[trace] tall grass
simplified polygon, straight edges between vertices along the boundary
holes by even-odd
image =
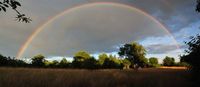
[[[62,69],[38,69],[18,68],[0,68],[0,87],[188,87],[192,84],[187,80],[188,74],[188,72],[184,70],[168,69],[145,69],[136,71],[134,70],[82,70]]]

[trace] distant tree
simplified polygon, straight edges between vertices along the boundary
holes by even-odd
[[[31,18],[24,16],[26,15],[21,13],[16,9],[22,5],[16,0],[1,0],[0,3],[0,11],[2,11],[6,12],[8,8],[10,8],[14,10],[17,14],[16,20],[17,19],[19,21],[23,22],[28,23],[33,20],[29,19]]]
[[[45,63],[45,57],[41,54],[37,55],[32,58],[32,65],[35,67],[44,67]]]
[[[64,58],[60,61],[59,66],[61,68],[69,68],[69,62],[65,59],[67,58]]]
[[[110,55],[109,57],[105,59],[103,64],[102,67],[106,69],[120,69],[121,67],[121,61],[119,60],[114,56]]]
[[[58,68],[59,66],[59,62],[57,60],[53,60],[50,64],[50,66],[49,64],[50,68]]]
[[[76,68],[83,68],[84,66],[84,61],[90,58],[91,58],[90,54],[84,51],[80,51],[76,53],[75,52],[74,58],[73,56],[74,60],[72,62],[73,67]]]
[[[149,58],[149,66],[152,67],[157,67],[158,65],[158,59],[154,57],[150,57],[152,58]]]
[[[4,56],[1,54],[0,55],[0,66],[6,66],[8,63],[8,59]]]
[[[97,60],[93,57],[89,57],[91,58],[87,59],[83,62],[84,64],[83,63],[83,68],[90,69],[97,69],[98,68],[97,65]]]
[[[101,67],[102,66],[106,58],[108,58],[108,55],[104,53],[102,55],[101,53],[98,57],[98,63]]]
[[[130,44],[125,44],[124,46],[120,47],[118,54],[123,57],[128,59],[132,64],[133,66],[134,64],[135,68],[141,67],[145,67],[144,66],[146,59],[145,58],[146,52],[145,48],[141,45],[140,45],[137,43],[134,42]]]
[[[166,66],[174,66],[175,64],[175,59],[173,57],[169,57],[167,55],[163,61],[163,65]]]

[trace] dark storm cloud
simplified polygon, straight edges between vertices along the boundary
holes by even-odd
[[[180,31],[182,28],[187,27],[191,24],[194,23],[198,22],[199,20],[200,15],[199,14],[195,12],[196,0],[147,0],[128,0],[128,3],[136,6],[143,9],[157,18],[161,22],[170,29],[173,33],[176,32]]]

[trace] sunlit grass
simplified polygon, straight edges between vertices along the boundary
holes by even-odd
[[[189,75],[187,71],[183,69],[144,69],[136,71],[137,70],[109,70],[111,69],[105,70],[86,70],[66,69],[38,69],[18,68],[0,68],[0,87],[187,87],[191,84],[190,83],[187,78],[189,77]]]

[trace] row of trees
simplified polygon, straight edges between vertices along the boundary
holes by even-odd
[[[121,68],[126,69],[132,68],[137,69],[140,67],[142,68],[145,67],[157,67],[161,66],[158,63],[158,58],[153,57],[148,59],[146,58],[145,57],[146,51],[142,45],[138,45],[140,44],[133,42],[135,43],[127,44],[126,44],[121,47],[120,48],[118,53],[119,55],[119,57],[114,56],[112,55],[108,55],[104,53],[100,54],[97,59],[96,59],[88,53],[84,51],[80,51],[76,53],[75,54],[72,62],[67,61],[66,58],[64,58],[60,61],[55,60],[53,61],[47,61],[44,56],[40,54],[40,55],[35,56],[32,58],[30,63],[25,62],[21,60],[16,60],[15,58],[5,57],[1,55],[0,56],[0,66],[5,66],[24,67],[31,67],[54,68],[68,68],[87,69],[123,69]],[[183,66],[186,64],[182,63],[175,63],[175,62],[174,58],[168,57],[167,57],[163,60],[163,64],[161,65],[168,66]]]

